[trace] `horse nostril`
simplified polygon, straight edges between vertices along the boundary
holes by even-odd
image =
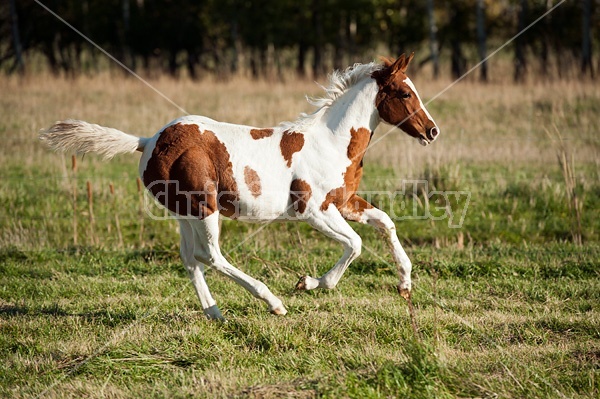
[[[439,132],[438,128],[436,127],[434,127],[430,129],[429,134],[431,138],[431,139],[435,139],[438,136]]]

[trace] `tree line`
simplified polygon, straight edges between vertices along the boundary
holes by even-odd
[[[396,56],[406,51],[418,50],[418,66],[431,63],[434,77],[439,76],[440,60],[447,60],[453,77],[459,77],[471,66],[485,58],[490,50],[498,47],[527,27],[539,17],[558,5],[556,9],[509,44],[515,81],[522,81],[532,74],[556,77],[574,75],[595,77],[600,63],[593,50],[598,44],[600,0],[496,0],[125,0],[45,0],[41,2],[88,38],[132,69],[150,74],[166,73],[176,76],[186,73],[193,78],[214,74],[224,77],[237,74],[271,78],[293,71],[300,76],[318,77],[333,68],[342,68],[355,62],[373,58],[383,52]],[[41,58],[53,73],[72,75],[97,71],[102,54],[84,38],[33,0],[10,0],[0,6],[0,66],[6,73],[27,72]],[[480,80],[489,80],[485,62],[479,69]]]

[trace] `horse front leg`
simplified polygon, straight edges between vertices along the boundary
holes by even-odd
[[[354,195],[348,202],[342,213],[344,217],[348,220],[371,225],[383,235],[391,249],[394,261],[397,266],[400,281],[398,288],[400,295],[406,299],[410,299],[411,289],[411,278],[412,264],[401,244],[397,236],[395,225],[389,216],[381,210],[375,207],[359,196]]]
[[[340,213],[332,204],[326,211],[315,211],[307,221],[312,226],[327,236],[341,243],[345,249],[343,255],[339,260],[331,269],[320,278],[315,278],[308,276],[302,276],[296,286],[296,290],[309,290],[317,288],[325,288],[330,289],[335,287],[351,262],[360,255],[361,251],[362,241],[359,235],[353,230]]]

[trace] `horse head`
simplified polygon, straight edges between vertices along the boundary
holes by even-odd
[[[426,146],[432,142],[439,136],[440,130],[424,106],[414,85],[406,74],[407,68],[414,55],[414,53],[407,57],[403,54],[396,60],[381,57],[384,63],[382,68],[373,72],[372,77],[378,83],[378,91],[375,101],[375,105],[379,113],[380,120],[398,127],[411,136],[418,139],[421,144]]]

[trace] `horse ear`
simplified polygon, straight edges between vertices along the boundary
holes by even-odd
[[[409,64],[414,57],[414,52],[412,52],[406,59],[404,64],[402,68],[401,69],[402,72],[405,73],[407,69]]]
[[[394,74],[400,70],[402,70],[405,60],[405,54],[403,54],[390,66],[391,74]]]
[[[399,71],[403,73],[405,73],[407,69],[408,65],[413,58],[414,56],[414,52],[407,57],[403,53],[394,63],[391,67],[392,73],[393,74]]]

